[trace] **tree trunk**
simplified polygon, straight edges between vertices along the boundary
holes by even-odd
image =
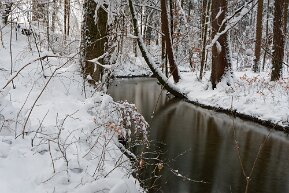
[[[140,50],[146,62],[158,80],[164,87],[166,90],[175,96],[181,98],[187,98],[187,96],[167,81],[163,75],[157,68],[155,62],[147,55],[149,54],[146,48],[140,35],[140,34],[138,26],[138,22],[136,18],[134,6],[132,0],[128,0],[129,4],[130,11],[132,16],[132,20],[134,31],[134,35],[138,37],[137,40]]]
[[[66,29],[67,33],[67,36],[71,35],[70,34],[70,0],[66,0],[68,1],[67,8],[67,31]]]
[[[258,0],[257,18],[256,27],[256,34],[255,51],[255,56],[254,61],[253,70],[255,73],[259,71],[260,58],[261,54],[261,48],[262,32],[262,28],[263,18],[262,20],[263,14],[262,15],[263,9],[263,0]]]
[[[266,28],[265,37],[269,36],[268,35],[269,29],[269,12],[270,4],[270,0],[267,0],[267,8],[266,23]],[[262,70],[264,71],[266,59],[267,52],[266,50],[264,54],[263,61]],[[265,49],[268,50],[268,41],[266,37],[265,44]]]
[[[284,7],[284,12],[283,27],[283,31],[285,35],[287,32],[287,26],[288,14],[288,10],[289,0],[285,0]]]
[[[101,7],[97,10],[97,22],[95,22],[95,18],[96,4],[94,0],[85,0],[84,5],[84,19],[82,29],[82,43],[81,47],[83,72],[86,78],[89,74],[91,77],[93,79],[88,82],[95,84],[101,80],[101,76],[104,69],[99,65],[88,61],[89,60],[97,58],[101,56],[105,53],[105,45],[107,42],[107,22],[108,16],[106,11]],[[104,64],[103,59],[99,59],[98,62]]]
[[[52,16],[51,27],[52,32],[55,32],[55,26],[57,14],[58,7],[57,4],[57,0],[53,0],[52,3],[53,3],[52,7],[53,6]]]
[[[285,38],[286,40],[286,34],[288,36],[287,32],[288,16],[288,10],[289,0],[285,0],[284,13],[284,19],[283,30],[285,37]],[[287,54],[287,65],[289,60],[288,53],[289,53],[288,50],[288,40],[287,38],[287,52],[286,49],[285,47],[285,52],[286,51],[284,54]],[[284,41],[285,46],[286,46],[286,41],[285,39],[285,43]],[[288,67],[287,70],[288,72]]]
[[[3,15],[2,14],[3,22],[6,26],[8,22],[8,18],[11,12],[11,11],[13,4],[14,3],[6,3],[5,5],[5,9]]]
[[[169,8],[170,18],[167,20],[170,21],[170,26],[171,40],[171,41],[173,45],[173,41],[174,27],[174,22],[173,7],[174,7],[173,4],[173,0],[169,0]]]
[[[219,37],[217,42],[213,45],[212,50],[212,66],[211,75],[212,89],[216,88],[217,83],[221,81],[222,77],[229,71],[231,70],[231,65],[230,56],[228,32],[226,32]],[[217,33],[223,31],[226,27],[226,22],[222,24],[227,14],[227,0],[213,0],[212,3],[212,13],[211,17],[212,23],[212,37],[214,38]],[[220,9],[223,9],[222,10],[221,14],[219,14]]]
[[[208,19],[209,6],[209,2],[207,0],[203,0],[202,19],[202,27],[203,25],[202,32],[202,36],[203,40],[202,44],[201,61],[201,65],[199,78],[202,79],[203,75],[203,71],[205,62],[206,54],[206,47],[207,37],[207,33],[208,23],[207,25]]]
[[[37,0],[32,0],[32,21],[39,21],[40,19],[44,20],[45,18],[46,13],[45,8],[45,3],[41,2],[40,2]]]
[[[282,75],[282,70],[284,55],[285,34],[284,29],[284,13],[285,9],[284,8],[285,4],[285,0],[277,0],[279,1],[275,1],[274,5],[275,7],[274,11],[273,32],[273,50],[272,63],[272,67],[271,80],[274,81],[279,80],[279,79]]]
[[[202,6],[200,15],[201,17],[201,32],[200,36],[201,36],[200,40],[202,41],[204,38],[204,32],[205,34],[204,30],[206,21],[205,22],[207,14],[207,9],[206,11],[207,7],[207,0],[202,0]]]
[[[48,0],[46,7],[47,7],[46,10],[46,14],[45,19],[46,27],[47,43],[47,49],[49,52],[50,42],[50,17],[49,10],[50,4],[49,6],[49,2]]]
[[[161,3],[161,18],[164,31],[165,40],[166,44],[166,50],[170,67],[170,72],[172,75],[175,82],[178,82],[180,78],[179,75],[178,69],[176,64],[175,61],[172,44],[172,40],[169,26],[168,19],[167,5],[166,0],[162,0]]]
[[[167,61],[166,46],[165,33],[164,25],[161,25],[161,33],[162,31],[161,38],[161,63],[162,69],[166,76],[167,78],[168,76]]]
[[[66,40],[66,39],[69,34],[69,30],[70,14],[70,0],[64,0],[64,40]]]

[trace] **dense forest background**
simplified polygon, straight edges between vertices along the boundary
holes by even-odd
[[[104,71],[103,65],[115,64],[119,60],[126,60],[143,55],[137,45],[136,28],[134,28],[128,3],[133,3],[138,32],[153,59],[158,65],[166,76],[172,76],[176,83],[179,79],[179,72],[182,67],[189,67],[191,71],[199,74],[197,78],[201,80],[206,72],[210,71],[213,89],[224,75],[233,71],[251,70],[257,73],[264,71],[270,71],[272,81],[276,81],[283,77],[282,74],[288,73],[288,35],[287,31],[288,19],[288,1],[258,0],[213,1],[207,0],[198,1],[182,0],[158,1],[124,1],[120,0],[108,1],[74,1],[68,0],[60,1],[56,0],[46,1],[23,1],[2,1],[1,5],[3,25],[10,23],[14,25],[13,29],[19,24],[25,29],[38,32],[32,36],[46,49],[62,55],[71,53],[76,47],[82,55],[82,65],[85,78],[89,77],[91,82],[97,82]],[[97,65],[93,62],[87,61],[96,58],[101,65]]]

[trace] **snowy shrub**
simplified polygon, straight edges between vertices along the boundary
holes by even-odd
[[[123,137],[128,140],[130,139],[132,131],[136,135],[141,136],[145,141],[147,133],[146,130],[148,128],[148,124],[140,113],[138,113],[136,108],[134,104],[130,104],[127,102],[114,102],[110,96],[105,95],[99,106],[89,109],[90,113],[99,116],[95,117],[95,123],[104,125],[108,129],[114,130],[119,137]]]
[[[51,168],[53,175],[46,172],[41,178],[44,183],[59,183],[63,185],[70,185],[81,182],[84,186],[87,183],[96,182],[100,180],[107,179],[108,184],[112,182],[110,178],[119,175],[127,175],[126,178],[129,178],[133,170],[130,159],[126,155],[136,158],[135,156],[121,145],[118,140],[123,137],[127,140],[131,139],[133,133],[145,143],[146,141],[146,130],[148,126],[142,115],[137,112],[135,106],[126,102],[117,103],[109,96],[101,93],[97,93],[94,97],[86,100],[84,108],[71,114],[64,116],[57,115],[56,120],[56,125],[50,128],[46,126],[41,126],[31,133],[28,138],[30,138],[33,146],[32,150],[36,153],[48,156],[51,163]],[[83,116],[79,116],[78,113],[85,113],[85,111],[93,118],[91,122],[87,123],[83,120]],[[101,190],[103,186],[94,189]]]

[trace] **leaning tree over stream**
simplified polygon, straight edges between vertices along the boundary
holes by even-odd
[[[192,65],[192,70],[200,70],[200,80],[203,76],[203,71],[211,71],[210,79],[213,90],[217,85],[226,75],[231,76],[233,71],[232,64],[232,58],[237,61],[237,70],[242,70],[250,67],[252,71],[258,73],[260,69],[265,69],[260,67],[260,58],[263,53],[263,67],[267,63],[269,67],[271,62],[266,62],[267,58],[272,56],[273,67],[271,80],[278,80],[282,75],[282,67],[284,64],[284,54],[286,31],[288,8],[288,0],[275,1],[274,5],[268,0],[265,2],[262,0],[255,1],[251,0],[247,1],[238,1],[218,0],[209,1],[205,0],[201,1],[193,2],[175,0],[159,2],[161,15],[161,24],[152,26],[160,26],[162,34],[161,61],[162,66],[166,66],[166,59],[169,53],[173,53],[171,58],[180,58],[182,43],[189,39],[190,50],[203,50],[199,53],[200,61],[200,69],[196,68]],[[144,49],[146,41],[140,41],[145,40],[146,34],[139,38],[139,42],[140,50],[150,66],[153,70],[158,79],[163,79],[162,82],[166,82],[167,79],[155,72],[156,66],[153,66],[153,61],[146,59],[148,54]],[[142,18],[144,13],[136,10],[132,20],[138,20],[134,26],[135,35],[137,35],[136,30],[141,29],[143,24],[138,18]],[[263,13],[265,7],[266,9],[266,32],[263,33],[262,23],[265,19]],[[274,30],[272,30],[272,18],[270,14],[274,8]],[[183,30],[185,25],[191,30],[189,35],[185,34]],[[271,55],[270,37],[273,37],[273,54]],[[128,1],[136,7],[146,5],[139,5],[137,1]],[[197,14],[198,7],[202,7],[201,14]],[[170,34],[172,41],[167,41],[166,37],[170,36],[166,34]],[[180,60],[175,60],[176,67],[177,69]],[[165,17],[166,15],[171,22],[166,23]],[[170,8],[167,11],[165,4],[170,4]],[[196,10],[191,17],[191,9]],[[226,81],[230,86],[230,77]],[[147,5],[153,0],[146,0]],[[200,39],[199,43],[193,43]],[[235,55],[230,55],[233,51]],[[211,57],[211,61],[206,59]],[[139,36],[143,35],[140,32]],[[167,45],[171,43],[171,46]],[[173,50],[167,48],[172,48]]]

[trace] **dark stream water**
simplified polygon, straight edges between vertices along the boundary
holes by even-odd
[[[289,193],[289,137],[285,134],[280,132],[274,131],[254,123],[236,118],[223,114],[200,108],[186,102],[168,98],[164,91],[160,96],[161,90],[155,79],[142,79],[126,79],[116,80],[108,91],[115,100],[126,100],[132,103],[135,103],[138,109],[144,116],[151,126],[149,133],[149,139],[159,145],[153,145],[147,150],[152,152],[159,151],[164,152],[157,157],[164,161],[164,167],[160,172],[155,166],[145,166],[140,175],[140,179],[146,179],[144,186],[151,187],[148,192],[183,193],[244,193],[246,186],[246,180],[243,173],[236,148],[235,139],[237,140],[240,148],[239,153],[245,173],[249,176],[260,147],[260,146],[269,134],[269,136],[260,153],[251,176],[248,193]],[[184,180],[184,178],[173,174],[172,170],[178,170],[178,173],[193,180],[202,180],[209,183],[201,183]],[[154,174],[161,174],[163,178],[157,179]],[[151,115],[155,108],[155,113],[152,118]],[[160,94],[159,102],[157,101]]]

